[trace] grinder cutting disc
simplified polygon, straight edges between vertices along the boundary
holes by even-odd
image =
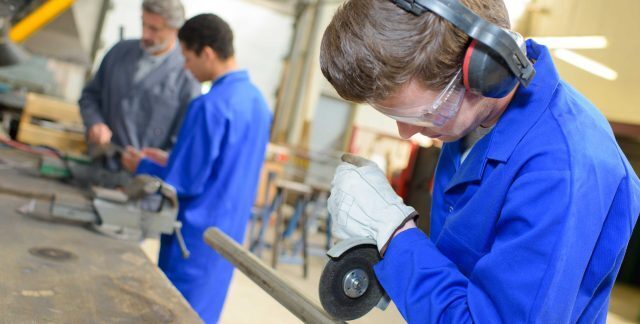
[[[341,320],[353,320],[363,316],[376,306],[385,293],[383,289],[377,280],[373,271],[373,265],[381,260],[375,245],[361,245],[353,248],[336,258],[330,259],[324,269],[320,279],[319,292],[320,301],[325,311],[335,318]]]

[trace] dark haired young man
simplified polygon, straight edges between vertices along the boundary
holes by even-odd
[[[463,64],[470,37],[431,10],[415,16],[394,4],[415,5],[414,1],[366,0],[349,0],[338,10],[324,35],[321,48],[321,67],[324,74],[343,98],[357,102],[365,102],[397,121],[399,132],[404,138],[419,133],[445,141],[436,171],[429,237],[415,228],[413,208],[404,205],[388,184],[382,171],[369,161],[355,156],[345,156],[335,175],[329,205],[336,236],[368,236],[376,241],[383,258],[375,267],[376,277],[409,323],[605,323],[611,290],[640,210],[640,182],[616,142],[608,122],[590,102],[558,76],[548,49],[529,40],[526,44],[528,57],[538,72],[528,87],[515,86],[500,98],[485,97],[466,85]],[[509,21],[503,0],[461,0],[462,4],[493,24],[508,29]]]
[[[259,175],[268,141],[272,115],[261,93],[251,82],[247,72],[237,70],[233,46],[233,32],[225,21],[213,14],[203,14],[189,19],[178,33],[185,59],[185,65],[199,81],[214,81],[210,92],[197,98],[191,103],[175,147],[169,155],[156,149],[144,149],[139,153],[130,147],[123,158],[123,165],[132,172],[159,176],[176,188],[180,205],[179,218],[183,225],[182,230],[187,247],[192,255],[183,260],[176,236],[162,236],[159,262],[159,266],[206,323],[217,323],[232,276],[233,266],[205,244],[202,237],[206,228],[215,225],[238,242],[242,241],[246,225],[254,199]]]

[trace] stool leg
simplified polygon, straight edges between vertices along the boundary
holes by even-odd
[[[327,200],[326,199],[326,195],[325,194],[324,196],[322,192],[318,193],[314,193],[314,194],[309,202],[313,204],[313,207],[311,213],[308,217],[308,226],[316,225],[318,217],[319,216],[323,206],[323,199]]]
[[[306,205],[303,197],[299,197],[297,200],[295,210],[283,234],[283,238],[287,238],[293,235],[293,234],[298,226],[301,216],[304,212],[304,209]]]
[[[287,194],[285,190],[279,189],[279,192],[281,192],[281,203],[276,210],[276,219],[274,227],[274,239],[272,247],[272,259],[271,266],[275,269],[277,265],[279,253],[279,246],[282,239],[282,234],[280,231],[281,224],[283,219],[283,214],[282,207],[285,203]]]
[[[322,210],[326,208],[326,203],[328,196],[328,192],[322,191],[316,194],[313,199],[314,207],[308,221],[310,227],[312,224],[316,224],[322,211]],[[328,215],[326,221],[327,221],[326,242],[325,248],[328,252],[331,246],[331,240],[330,225],[331,227],[330,219],[330,215]]]
[[[255,243],[257,239],[254,234],[255,229],[257,226],[256,222],[257,223],[259,216],[259,215],[252,212],[250,217],[248,233],[249,246],[249,250],[250,252],[254,252],[255,247]]]
[[[261,217],[261,225],[259,229],[257,237],[252,247],[251,251],[255,253],[260,258],[261,253],[265,246],[264,237],[269,224],[271,218],[271,214],[278,208],[282,202],[281,195],[282,197],[282,193],[281,189],[278,189],[275,194],[271,204],[262,212]]]
[[[258,242],[258,235],[254,234],[254,232],[257,227],[257,222],[260,218],[264,226],[264,220],[269,216],[273,209],[273,205],[275,204],[275,196],[269,204],[270,190],[273,182],[277,175],[276,171],[268,171],[264,194],[262,206],[263,206],[258,213],[254,214],[252,212],[252,221],[250,225],[249,237],[250,239],[250,251],[254,253]],[[259,230],[263,233],[263,227],[260,227]]]
[[[308,215],[306,211],[302,211],[302,220],[301,224],[302,228],[302,242],[303,262],[303,277],[306,279],[308,276],[308,218],[309,220]]]
[[[332,224],[332,217],[330,213],[328,213],[327,216],[326,223],[327,221],[326,230],[326,249],[327,251],[331,249],[333,247],[332,236],[331,228]]]

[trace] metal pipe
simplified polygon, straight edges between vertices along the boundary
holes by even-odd
[[[57,17],[70,7],[76,0],[49,0],[12,27],[9,33],[9,38],[15,42],[22,42],[32,35],[34,33]]]
[[[22,63],[27,60],[28,56],[23,50],[8,38],[8,32],[10,28],[10,17],[0,17],[0,67],[14,65]]]
[[[295,289],[291,287],[280,278],[274,271],[269,268],[260,260],[252,254],[245,250],[232,239],[217,228],[209,228],[204,235],[204,241],[257,284],[302,321],[305,323],[343,323],[333,319],[319,306]]]
[[[289,51],[287,56],[277,97],[273,124],[272,128],[271,141],[278,143],[286,143],[288,140],[287,133],[291,124],[290,119],[294,106],[295,93],[299,90],[299,85],[301,79],[303,51],[307,44],[308,35],[310,26],[306,17],[308,14],[308,9],[311,5],[305,1],[299,0],[296,4],[296,11],[292,38]]]
[[[104,27],[107,13],[111,7],[111,0],[102,0],[102,4],[95,33],[94,32],[94,37],[91,49],[90,57],[90,61],[93,66],[98,51],[100,48],[102,41],[102,34]],[[86,72],[90,74],[90,71]],[[89,79],[89,76],[86,77]]]
[[[305,51],[302,58],[300,76],[300,80],[297,81],[298,87],[293,99],[290,123],[287,127],[289,131],[287,141],[288,144],[296,147],[308,145],[308,143],[302,143],[301,140],[305,138],[303,131],[303,125],[306,119],[306,114],[310,107],[306,106],[311,95],[311,89],[314,67],[319,71],[318,62],[319,52],[316,51],[319,40],[322,36],[321,23],[324,6],[324,0],[317,0],[311,8],[313,10],[310,14],[311,20],[306,41]]]

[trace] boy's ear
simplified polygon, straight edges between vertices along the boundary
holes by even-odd
[[[202,51],[201,55],[204,55],[204,58],[209,59],[213,59],[217,58],[217,54],[211,47],[207,46],[205,46]]]

